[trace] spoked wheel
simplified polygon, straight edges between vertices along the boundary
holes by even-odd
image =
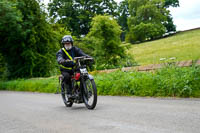
[[[61,95],[64,103],[66,107],[72,107],[73,103],[73,102],[68,100],[67,95],[67,91],[66,87],[70,87],[69,86],[65,86],[63,82],[61,85]]]
[[[95,83],[93,79],[92,80],[90,79],[86,79],[83,83],[83,99],[85,104],[88,109],[94,109],[97,103],[97,91]]]

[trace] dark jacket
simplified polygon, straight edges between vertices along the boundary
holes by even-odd
[[[63,71],[69,71],[70,69],[63,68],[62,66],[69,68],[71,68],[75,65],[73,61],[68,62],[64,61],[68,59],[69,60],[70,60],[68,56],[66,54],[61,48],[56,54],[58,64],[61,65],[60,70]],[[73,45],[72,49],[68,50],[65,49],[72,58],[73,59],[75,58],[73,57],[78,57],[85,56],[90,57],[86,54],[80,49],[74,46]]]

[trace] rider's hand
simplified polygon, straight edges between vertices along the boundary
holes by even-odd
[[[87,56],[84,57],[88,58],[93,58],[91,56],[87,55]]]
[[[89,65],[90,63],[90,65],[95,63],[94,58],[90,56],[86,56],[86,58],[90,58],[91,59]]]
[[[65,60],[61,60],[60,59],[59,64],[62,64],[62,66],[65,62]]]
[[[91,58],[91,60],[94,60],[92,57],[87,55],[86,58]]]
[[[64,60],[60,60],[60,62],[58,63],[63,64],[69,62],[71,62],[71,60],[67,59],[67,60],[62,59]],[[73,62],[74,61],[72,61],[72,62]]]
[[[69,62],[73,65],[71,66],[75,66],[75,64],[74,59],[73,61],[71,61]]]
[[[71,60],[67,59],[66,62],[67,63],[73,65],[71,66],[75,66],[75,64],[74,60]]]
[[[66,60],[61,60],[59,63],[65,66],[66,64],[67,66],[67,64],[71,66],[75,66],[75,65],[74,61],[68,59]]]

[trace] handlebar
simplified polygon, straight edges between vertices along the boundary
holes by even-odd
[[[83,57],[75,57],[74,59],[75,61],[80,60],[93,60],[93,58],[88,58],[85,56],[81,56]]]
[[[80,57],[75,57],[74,59],[75,61],[82,60],[83,61],[87,60],[91,60],[91,61],[95,59],[91,58],[87,58],[86,56],[82,56]],[[73,61],[68,59],[65,61],[69,62]]]

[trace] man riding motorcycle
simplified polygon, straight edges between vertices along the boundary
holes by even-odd
[[[72,88],[71,77],[73,74],[74,73],[73,70],[74,64],[75,66],[74,58],[77,57],[85,56],[91,58],[91,57],[86,54],[80,49],[74,46],[73,47],[73,42],[74,42],[72,37],[70,36],[72,35],[64,35],[61,42],[63,46],[63,48],[62,48],[56,53],[57,61],[60,66],[60,70],[62,75],[63,75],[64,79],[64,86],[66,87],[67,91],[67,96],[69,99],[72,98]]]

